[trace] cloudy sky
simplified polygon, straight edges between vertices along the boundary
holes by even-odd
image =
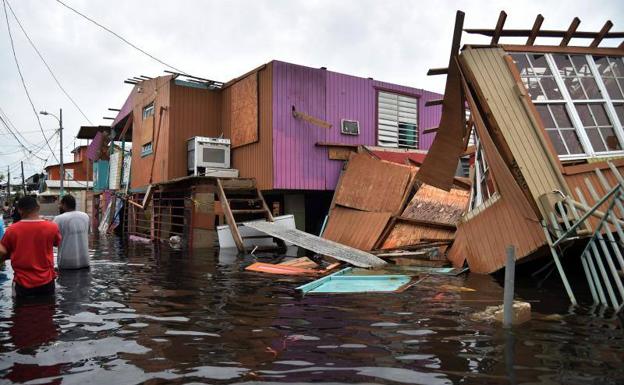
[[[498,1],[486,0],[464,1],[336,0],[272,1],[133,0],[62,0],[67,4],[116,32],[155,56],[185,72],[211,79],[226,81],[274,58],[313,67],[324,66],[331,70],[442,92],[445,80],[443,76],[426,77],[428,68],[445,66],[448,58],[456,9],[466,11],[465,27],[494,28],[500,9],[508,13],[506,28],[530,28],[537,13],[545,16],[544,29],[566,29],[573,17],[578,16],[582,21],[579,30],[598,30],[608,18],[615,24],[614,30],[624,30],[624,1],[577,1]],[[132,88],[122,80],[137,75],[158,76],[166,68],[52,0],[7,0],[21,23],[66,90],[93,124],[108,124],[103,116],[115,116],[107,108],[119,108]],[[78,128],[89,123],[60,90],[18,26],[16,20],[8,9],[8,17],[18,59],[36,110],[46,110],[56,113],[63,107],[65,148],[71,151]],[[3,10],[0,24],[0,114],[6,115],[27,140],[26,146],[50,163],[54,163],[21,84],[12,53]],[[18,173],[20,160],[24,160],[26,174],[40,171],[44,162],[33,156],[26,157],[15,139],[0,124],[0,173],[4,173],[9,165],[14,178]],[[42,116],[41,121],[47,137],[51,136],[57,126],[55,118]],[[464,34],[463,43],[488,42],[482,38]],[[57,148],[58,136],[50,141]],[[571,45],[589,43],[573,40]],[[66,150],[65,161],[72,159]]]

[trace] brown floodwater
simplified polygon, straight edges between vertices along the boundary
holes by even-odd
[[[624,336],[620,321],[608,310],[589,307],[571,308],[554,274],[540,287],[531,279],[517,279],[517,297],[532,302],[534,319],[507,332],[495,324],[473,319],[472,315],[490,305],[499,303],[503,296],[501,284],[493,277],[468,274],[457,277],[431,276],[401,294],[297,296],[293,289],[311,279],[284,277],[245,272],[243,268],[255,259],[251,256],[242,258],[212,250],[190,252],[143,244],[126,243],[114,238],[93,240],[92,269],[60,273],[54,299],[16,303],[11,296],[12,271],[7,265],[0,273],[0,383],[59,384],[307,383],[448,384],[624,384]],[[456,287],[475,289],[459,291]]]

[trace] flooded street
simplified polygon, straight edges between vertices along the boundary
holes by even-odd
[[[542,384],[624,384],[624,335],[618,320],[608,313],[601,317],[592,314],[592,309],[578,308],[571,314],[564,292],[558,286],[539,289],[519,278],[518,297],[533,303],[533,320],[508,332],[493,324],[471,320],[470,315],[502,300],[502,287],[493,277],[470,274],[457,277],[428,276],[424,281],[400,294],[296,296],[293,288],[311,279],[283,277],[244,272],[243,267],[254,259],[241,260],[232,255],[218,255],[217,251],[185,252],[136,243],[124,245],[117,239],[95,239],[91,270],[64,272],[58,278],[56,299],[45,302],[14,303],[11,294],[12,271],[8,265],[0,273],[1,288],[0,301],[0,383],[64,384],[257,383],[307,383],[311,382],[409,384],[498,384],[519,383]],[[450,290],[448,285],[471,288],[475,292]]]

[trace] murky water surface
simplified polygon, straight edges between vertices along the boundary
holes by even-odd
[[[501,286],[490,276],[430,277],[401,294],[320,296],[297,297],[292,290],[308,278],[288,278],[244,272],[242,268],[252,260],[205,251],[192,254],[139,244],[121,245],[118,240],[95,240],[92,270],[61,273],[56,298],[42,302],[14,303],[11,294],[11,268],[0,271],[0,383],[58,384],[307,383],[313,382],[405,384],[499,384],[516,383],[539,384],[624,384],[624,336],[619,321],[608,313],[599,315],[596,310],[582,308],[571,311],[559,287],[536,289],[532,282],[519,283],[519,297],[533,301],[533,320],[509,332],[487,322],[471,320],[470,315],[503,298]],[[459,291],[447,285],[468,287],[477,291]]]

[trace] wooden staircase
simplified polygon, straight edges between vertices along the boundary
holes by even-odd
[[[246,237],[242,237],[238,229],[242,222],[263,219],[270,222],[274,221],[273,217],[260,190],[257,187],[255,179],[251,178],[246,178],[217,179],[217,192],[225,217],[238,251],[242,253],[246,251],[244,244],[244,239],[253,238],[273,238],[267,235]],[[284,247],[283,241],[278,240],[278,247]]]

